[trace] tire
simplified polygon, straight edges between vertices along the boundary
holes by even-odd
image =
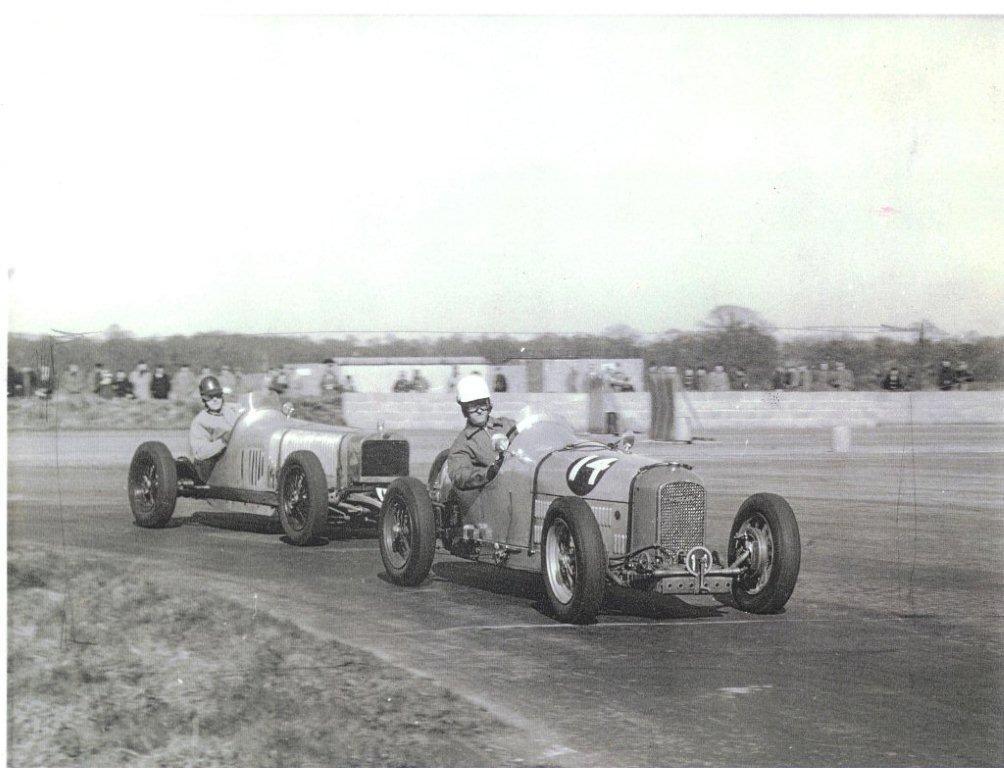
[[[316,455],[309,451],[295,451],[287,458],[281,469],[278,482],[278,516],[285,534],[295,546],[306,546],[317,538],[326,522],[328,503],[327,479],[322,465]]]
[[[425,485],[415,478],[401,477],[391,483],[384,498],[379,517],[378,530],[381,557],[388,576],[393,583],[402,586],[417,586],[429,575],[435,553],[436,539],[435,514]]]
[[[163,443],[151,441],[141,444],[135,451],[129,468],[127,488],[131,508],[137,524],[147,528],[157,528],[164,527],[173,515],[177,499],[177,471],[174,459],[169,449]]]
[[[578,624],[591,623],[599,612],[604,597],[607,567],[607,556],[595,514],[584,500],[567,498],[558,500],[549,511],[544,523],[541,544],[541,564],[546,590],[556,616],[561,622]]]
[[[747,613],[767,614],[780,612],[793,593],[800,568],[800,534],[795,516],[788,502],[780,496],[767,493],[758,493],[748,498],[741,506],[733,522],[728,548],[728,561],[731,565],[745,548],[749,548],[751,554],[747,562],[753,564],[747,573],[732,580],[732,595],[736,606]],[[750,544],[741,546],[739,538],[745,538]]]

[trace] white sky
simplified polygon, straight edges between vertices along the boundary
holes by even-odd
[[[996,18],[381,17],[154,14],[19,15],[1,39],[0,168],[0,242],[8,262],[11,331],[102,330],[114,322],[141,335],[208,331],[596,331],[621,322],[645,332],[692,327],[716,304],[748,305],[779,325],[908,323],[926,317],[947,330],[1004,334],[1004,108],[1004,25]]]

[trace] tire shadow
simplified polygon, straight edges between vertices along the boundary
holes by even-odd
[[[209,512],[199,511],[180,521],[179,525],[187,524],[200,525],[227,530],[256,533],[269,534],[273,535],[282,532],[282,527],[278,520],[260,515],[245,513],[223,512]]]

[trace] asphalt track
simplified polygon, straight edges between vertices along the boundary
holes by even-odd
[[[692,462],[709,487],[708,543],[721,550],[737,505],[750,493],[770,490],[787,496],[797,513],[803,542],[802,575],[785,614],[752,617],[708,597],[687,599],[613,591],[596,625],[572,628],[549,619],[540,579],[438,555],[431,579],[417,589],[401,589],[386,582],[374,537],[339,538],[308,549],[289,546],[273,526],[258,519],[218,515],[193,500],[180,500],[174,527],[154,532],[133,525],[124,490],[127,463],[136,444],[154,436],[179,452],[186,446],[184,433],[11,433],[8,440],[8,546],[73,547],[143,566],[180,590],[210,585],[257,609],[272,610],[442,683],[523,728],[541,760],[572,766],[696,765],[1002,765],[1004,759],[1001,587],[1004,544],[1004,427],[972,425],[855,430],[851,454],[833,454],[828,431],[731,432],[686,447],[640,442],[635,450]],[[413,474],[423,478],[433,456],[451,437],[445,433],[412,433]]]

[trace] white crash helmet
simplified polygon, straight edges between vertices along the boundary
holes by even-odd
[[[490,392],[487,383],[483,377],[477,374],[468,374],[459,380],[456,385],[457,397],[457,402],[462,405],[482,400],[490,400]]]

